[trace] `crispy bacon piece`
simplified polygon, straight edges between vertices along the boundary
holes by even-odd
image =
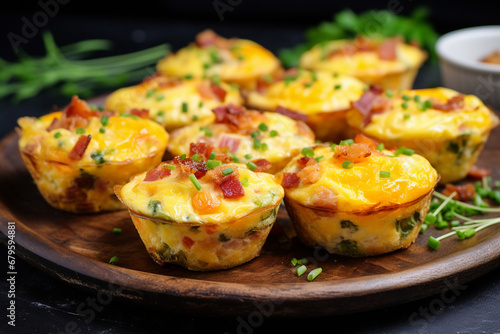
[[[354,138],[354,142],[357,143],[363,143],[368,144],[371,150],[376,149],[379,143],[378,143],[372,139],[362,134],[356,134],[356,136]]]
[[[227,92],[222,88],[218,85],[211,82],[210,84],[210,88],[213,94],[219,102],[224,102]]]
[[[294,111],[293,111],[282,106],[278,106],[274,111],[275,112],[289,117],[295,120],[306,122],[307,120],[307,115]]]
[[[252,161],[258,167],[253,171],[256,172],[264,172],[270,169],[272,166],[271,162],[265,159],[260,159]]]
[[[129,112],[132,116],[133,115],[137,116],[141,118],[148,119],[149,117],[149,110],[147,109],[142,109],[134,108],[129,111]]]
[[[204,47],[214,45],[216,41],[220,36],[210,29],[207,29],[197,34],[195,38],[195,43],[200,47]]]
[[[69,160],[81,160],[91,140],[92,136],[90,135],[81,135],[76,143],[68,155]]]
[[[338,160],[342,162],[347,160],[352,162],[357,163],[362,161],[366,158],[370,156],[372,152],[369,145],[365,143],[354,143],[350,145],[339,145],[335,146],[334,153],[333,157]]]
[[[320,166],[315,159],[310,159],[306,164],[304,168],[297,173],[297,176],[301,179],[304,184],[311,184],[315,183],[320,179],[321,175],[321,171]]]
[[[212,151],[213,151],[213,147],[209,144],[205,142],[199,142],[197,143],[190,143],[189,155],[190,157],[194,155],[194,154],[198,154],[204,158],[204,160],[208,160]]]
[[[331,210],[336,210],[337,208],[338,198],[336,194],[331,190],[327,188],[323,187],[319,187],[321,188],[313,194],[312,199],[313,204],[317,207],[318,207]]]
[[[491,175],[492,171],[491,169],[483,168],[473,165],[470,169],[468,173],[468,176],[475,179],[482,179],[483,177]]]
[[[190,238],[186,236],[184,236],[182,240],[182,244],[187,248],[189,249],[193,246],[195,242]]]
[[[447,102],[443,104],[442,103],[438,103],[433,101],[433,105],[432,108],[435,109],[448,112],[450,111],[459,110],[463,108],[464,106],[464,95],[460,94],[454,96],[447,100]]]
[[[283,173],[283,178],[281,184],[285,189],[296,188],[299,186],[301,180],[300,177],[298,177],[297,173]]]
[[[314,158],[303,156],[297,159],[297,161],[298,165],[302,167],[301,168],[305,167],[310,160],[314,160]]]
[[[213,182],[217,185],[220,185],[230,177],[235,176],[237,179],[239,176],[239,171],[237,168],[233,168],[233,173],[226,175],[225,175],[221,172],[229,166],[226,165],[222,165],[208,171],[207,176],[207,177],[211,178]]]
[[[473,184],[469,183],[462,185],[445,184],[445,188],[442,192],[444,196],[449,196],[454,192],[458,193],[453,197],[453,199],[461,201],[466,202],[474,197],[475,193],[475,188]]]
[[[241,183],[234,173],[232,174],[231,174],[219,185],[223,193],[225,198],[237,198],[241,197],[245,195],[244,189]]]
[[[167,168],[162,164],[148,171],[144,179],[145,182],[150,182],[165,178],[166,177],[170,175],[171,175],[171,170]]]
[[[215,122],[220,123],[228,124],[237,126],[240,122],[238,119],[245,116],[245,110],[243,107],[232,104],[228,105],[222,106],[216,108],[212,110],[216,117]]]
[[[236,152],[240,144],[241,140],[238,138],[226,135],[224,135],[220,137],[219,148],[228,148],[228,151],[232,153]]]
[[[382,90],[379,86],[371,85],[369,90],[363,93],[359,100],[352,102],[352,106],[360,112],[364,117],[363,123],[366,125],[371,122],[373,115],[383,112],[386,110],[390,109],[392,104],[390,99],[382,95]]]
[[[89,105],[84,101],[80,99],[76,96],[73,96],[71,101],[69,105],[63,110],[63,112],[67,117],[71,117],[78,116],[84,118],[94,117],[98,117],[99,113],[96,111],[91,109]]]
[[[182,159],[181,160],[179,156],[176,156],[172,161],[175,165],[179,166],[180,170],[186,173],[193,174],[195,175],[197,179],[199,179],[204,176],[207,172],[206,163],[203,161],[195,161],[189,158]]]

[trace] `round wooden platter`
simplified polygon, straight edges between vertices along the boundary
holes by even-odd
[[[433,295],[472,280],[500,265],[500,226],[495,225],[479,232],[472,238],[460,242],[454,237],[443,240],[437,252],[427,246],[428,235],[436,236],[447,232],[429,228],[410,248],[381,256],[362,258],[350,258],[333,255],[303,246],[297,238],[283,239],[283,231],[290,229],[290,222],[285,210],[281,209],[276,223],[259,257],[233,269],[210,272],[194,272],[172,265],[158,266],[147,253],[126,211],[81,215],[59,211],[49,206],[40,195],[21,159],[17,146],[18,136],[14,131],[0,142],[0,231],[7,236],[7,222],[15,222],[16,255],[65,282],[90,290],[92,294],[110,294],[125,301],[170,311],[204,315],[225,316],[245,315],[255,311],[279,317],[303,317],[353,313],[404,303]],[[493,179],[500,179],[500,171],[495,167],[500,165],[500,131],[494,131],[480,158],[479,166],[493,169]],[[320,266],[324,271],[312,283],[306,280],[307,273],[297,278],[290,260],[294,258],[309,258],[308,271]],[[119,257],[119,265],[109,265],[108,260],[115,255]],[[122,234],[113,234],[114,227],[122,228]]]

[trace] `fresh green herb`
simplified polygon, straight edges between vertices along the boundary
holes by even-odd
[[[213,169],[217,167],[222,165],[222,162],[217,160],[208,160],[206,164],[207,169]]]
[[[352,139],[344,139],[346,140],[341,140],[339,144],[341,146],[343,146],[347,144],[347,145],[351,146],[354,142],[354,140]]]
[[[227,153],[229,157],[233,160],[233,162],[237,163],[239,162],[239,158],[233,153],[229,152],[230,153]]]
[[[260,130],[264,132],[268,130],[268,126],[264,123],[260,123],[258,127],[259,129]]]
[[[205,133],[205,136],[210,137],[214,136],[213,135],[212,131],[211,130],[208,126],[203,126],[199,128],[201,132],[202,131],[206,132]]]
[[[401,102],[401,106],[403,109],[407,109],[408,107],[408,103],[407,102],[403,102],[402,104]]]
[[[318,268],[316,268],[310,271],[307,277],[308,282],[309,281],[312,281],[321,274],[322,270],[322,268],[320,267]]]
[[[202,187],[198,180],[194,174],[191,174],[190,173],[189,178],[195,187],[198,191],[202,189]]]
[[[269,148],[267,143],[261,143],[260,149],[263,151],[267,151]]]
[[[319,162],[326,157],[324,155],[320,155],[322,156],[315,157],[315,159],[318,163]]]
[[[380,171],[379,175],[381,179],[382,178],[390,178],[391,174],[389,171]]]
[[[406,121],[407,120],[411,118],[411,115],[409,114],[404,114],[403,117]]]
[[[195,154],[191,156],[191,159],[198,162],[202,161],[202,157],[196,153]]]
[[[382,143],[381,143],[377,146],[377,150],[379,151],[383,151],[385,149],[385,145]]]
[[[63,135],[58,131],[58,133],[57,131],[54,135],[54,138],[58,139],[59,138]]]
[[[394,94],[392,90],[386,90],[385,95],[390,98],[394,96]]]
[[[342,163],[342,167],[345,169],[350,169],[354,167],[354,163],[350,161],[346,160]]]
[[[414,150],[408,148],[402,147],[401,147],[396,150],[395,155],[396,157],[402,154],[404,155],[411,156],[415,153]]]
[[[156,90],[155,88],[153,88],[149,89],[146,93],[146,97],[151,97],[155,94]]]
[[[296,258],[292,258],[291,262],[294,267],[297,265],[298,261]]]
[[[115,265],[118,264],[119,258],[117,256],[113,256],[109,261],[109,264]]]
[[[85,128],[76,128],[75,132],[77,133],[75,134],[85,134],[86,131]]]
[[[255,138],[253,142],[253,148],[256,149],[260,149],[261,147],[261,140],[257,138]]]
[[[269,137],[276,137],[278,135],[278,131],[274,130],[271,130],[269,135],[271,136]]]
[[[310,158],[314,157],[314,152],[313,148],[304,148],[301,150],[301,154],[305,156],[305,157],[309,157]]]
[[[245,178],[240,181],[242,185],[242,186],[247,187],[249,186],[249,179],[247,178]]]
[[[336,84],[334,87],[335,90],[337,90],[341,89],[341,84]]]
[[[233,173],[234,171],[235,170],[231,167],[227,167],[229,168],[226,168],[221,171],[224,176],[226,176]]]
[[[418,7],[407,17],[389,10],[368,10],[357,14],[349,9],[344,10],[334,15],[331,21],[324,21],[313,27],[311,27],[306,30],[303,43],[298,44],[291,48],[287,48],[279,50],[279,57],[285,67],[295,67],[299,65],[299,60],[301,55],[315,45],[325,45],[325,42],[342,39],[351,39],[359,35],[377,38],[398,36],[403,36],[406,42],[417,42],[420,46],[428,51],[430,55],[430,59],[435,62],[438,58],[434,48],[439,35],[427,20],[430,11],[425,7]],[[378,29],[370,29],[375,23]],[[323,54],[327,56],[327,49]]]
[[[188,103],[186,102],[182,102],[182,104],[181,109],[183,113],[187,113],[188,111]]]
[[[245,159],[250,160],[252,159],[252,156],[250,154],[246,154],[244,157]]]
[[[113,228],[113,233],[116,234],[121,234],[122,230],[121,228],[115,228],[117,227]]]
[[[105,152],[97,150],[99,151],[92,152],[90,156],[93,161],[98,164],[102,164],[106,162],[106,161],[104,157],[104,153]]]
[[[102,126],[106,127],[108,125],[109,121],[109,117],[105,115],[101,117],[100,121],[102,125]]]
[[[301,266],[297,267],[296,272],[297,272],[297,276],[299,277],[305,273],[307,269],[308,268],[304,265],[299,265]]]
[[[163,100],[164,99],[164,95],[157,95],[155,98],[155,100],[159,102]]]
[[[247,168],[248,168],[253,171],[256,169],[257,169],[258,166],[254,163],[250,161],[251,162],[249,162],[246,164]]]
[[[180,160],[183,160],[187,158],[187,155],[186,154],[182,154],[180,157]]]

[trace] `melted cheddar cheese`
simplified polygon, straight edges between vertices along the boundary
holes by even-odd
[[[214,120],[212,109],[221,105],[229,103],[239,105],[243,103],[238,88],[223,82],[216,84],[223,91],[221,96],[214,95],[210,86],[214,84],[210,80],[198,78],[184,79],[173,79],[162,76],[154,76],[135,86],[122,88],[110,94],[105,102],[106,109],[115,111],[119,113],[123,113],[135,108],[149,110],[149,117],[163,126],[169,131],[188,125],[196,121],[205,122],[210,122]]]
[[[305,70],[299,70],[298,75],[285,77],[281,80],[272,82],[262,91],[253,91],[248,94],[247,103],[252,107],[264,110],[273,110],[279,106],[281,106],[307,115],[311,114],[349,109],[352,101],[358,100],[368,86],[354,77],[333,75],[330,73],[309,71]]]
[[[369,156],[353,164],[353,168],[343,168],[343,161],[334,157],[332,149],[328,146],[316,146],[314,150],[314,157],[323,157],[318,161],[320,176],[316,183],[308,184],[300,183],[298,187],[286,189],[286,196],[306,206],[315,207],[314,199],[316,194],[320,194],[325,188],[332,192],[337,201],[335,211],[342,212],[362,211],[375,208],[380,209],[387,206],[404,204],[417,199],[429,193],[434,187],[438,179],[438,174],[426,159],[416,154],[410,156],[402,154],[397,156],[391,151],[374,152]],[[297,161],[302,155],[296,157],[283,169],[283,173],[295,173],[299,168]],[[381,171],[391,174],[388,178],[381,177]]]

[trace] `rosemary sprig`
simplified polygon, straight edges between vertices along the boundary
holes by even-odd
[[[90,97],[98,88],[118,87],[127,83],[139,80],[148,75],[147,66],[153,65],[169,51],[169,46],[165,44],[126,54],[90,59],[86,59],[92,52],[109,50],[112,46],[110,41],[97,39],[82,41],[61,47],[57,46],[51,33],[43,32],[43,40],[46,53],[44,57],[33,57],[22,53],[16,62],[10,62],[0,58],[0,98],[11,96],[15,103],[25,99],[31,98],[47,88],[54,87],[58,89],[60,93],[71,96],[76,94],[83,97]]]

